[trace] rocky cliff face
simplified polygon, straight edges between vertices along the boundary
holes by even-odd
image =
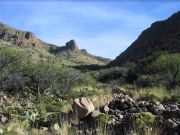
[[[116,65],[114,66],[120,65],[128,61],[135,61],[144,57],[149,56],[156,52],[166,51],[170,53],[180,53],[180,11],[179,11],[166,20],[162,21],[159,21],[152,24],[151,27],[142,32],[141,34],[136,41],[135,41],[122,53],[113,61],[112,61],[110,65]]]
[[[28,46],[40,47],[40,44],[36,38],[33,33],[24,31],[17,30],[10,27],[2,23],[0,23],[0,39],[5,41],[8,42],[9,42],[15,45],[23,47]]]

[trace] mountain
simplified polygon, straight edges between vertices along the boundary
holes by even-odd
[[[158,21],[152,24],[151,27],[143,31],[137,40],[136,40],[122,53],[114,60],[109,65],[116,66],[120,65],[128,61],[136,61],[145,57],[153,55],[155,53],[161,52],[164,51],[171,53],[180,53],[180,11],[174,14],[166,20],[162,21]]]
[[[84,49],[79,49],[77,44],[75,40],[71,40],[64,45],[66,46],[59,46],[47,43],[35,37],[35,36],[32,32],[19,30],[13,28],[7,25],[0,22],[0,42],[4,42],[9,43],[15,46],[16,47],[27,50],[28,49],[35,50],[38,52],[43,53],[41,52],[48,54],[46,55],[51,55],[60,60],[62,64],[73,65],[86,65],[93,64],[104,65],[110,62],[110,59],[108,59],[96,56],[90,54]]]

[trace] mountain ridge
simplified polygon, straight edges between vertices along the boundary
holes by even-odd
[[[148,56],[153,55],[153,53],[158,52],[165,51],[171,53],[180,53],[180,11],[178,11],[178,12],[174,14],[167,19],[162,21],[159,21],[152,23],[152,25],[141,33],[140,35],[127,49],[118,56],[117,56],[115,60],[114,60],[109,64],[112,66],[118,66],[128,61],[136,61],[140,59],[144,58]]]
[[[103,63],[101,64],[106,64],[110,62],[110,59],[101,57],[99,56],[95,56],[89,53],[84,49],[79,49],[77,43],[76,45],[76,41],[73,39],[69,41],[64,45],[66,46],[59,46],[45,42],[37,38],[36,37],[32,32],[15,29],[1,22],[0,23],[0,39],[3,41],[8,42],[16,46],[23,48],[28,48],[44,50],[53,55],[62,58],[67,59],[72,57],[73,59],[74,60],[75,60],[74,57],[77,57],[77,62],[78,60],[79,59],[86,59],[90,61],[97,61],[94,63],[91,64]],[[78,58],[80,57],[84,57],[85,58]],[[69,55],[68,56],[68,57],[65,56]]]

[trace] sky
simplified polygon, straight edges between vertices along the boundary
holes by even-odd
[[[61,46],[65,45],[66,42],[72,39],[76,40],[77,44],[80,49],[86,49],[90,53],[95,55],[102,56],[108,58],[113,59],[125,50],[131,43],[137,39],[141,32],[151,26],[153,22],[166,19],[174,13],[180,10],[180,1],[172,0],[159,0],[158,2],[154,0],[86,0],[27,0],[1,0],[0,3],[1,12],[0,13],[0,21],[17,29],[33,32],[36,36],[38,38],[49,43],[55,44]]]

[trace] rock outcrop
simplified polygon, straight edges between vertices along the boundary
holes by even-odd
[[[29,32],[17,30],[6,25],[2,23],[0,23],[0,39],[15,45],[22,47],[31,46],[36,47],[40,47],[40,43],[39,42],[36,38],[32,32]]]
[[[56,54],[60,53],[64,51],[70,51],[75,52],[76,51],[77,52],[79,50],[75,40],[69,40],[71,41],[67,42],[65,46],[60,46],[62,47],[56,46],[51,46],[49,50],[50,52]]]
[[[78,50],[78,47],[75,40],[69,40],[71,41],[67,42],[65,47],[67,50],[76,51]]]
[[[120,65],[128,61],[135,61],[140,59],[151,55],[154,53],[165,51],[169,52],[170,53],[180,53],[180,11],[179,11],[166,20],[162,21],[158,21],[152,24],[151,27],[142,32],[142,33],[138,38],[138,39],[133,42],[130,46],[113,61],[109,65],[116,66]]]

